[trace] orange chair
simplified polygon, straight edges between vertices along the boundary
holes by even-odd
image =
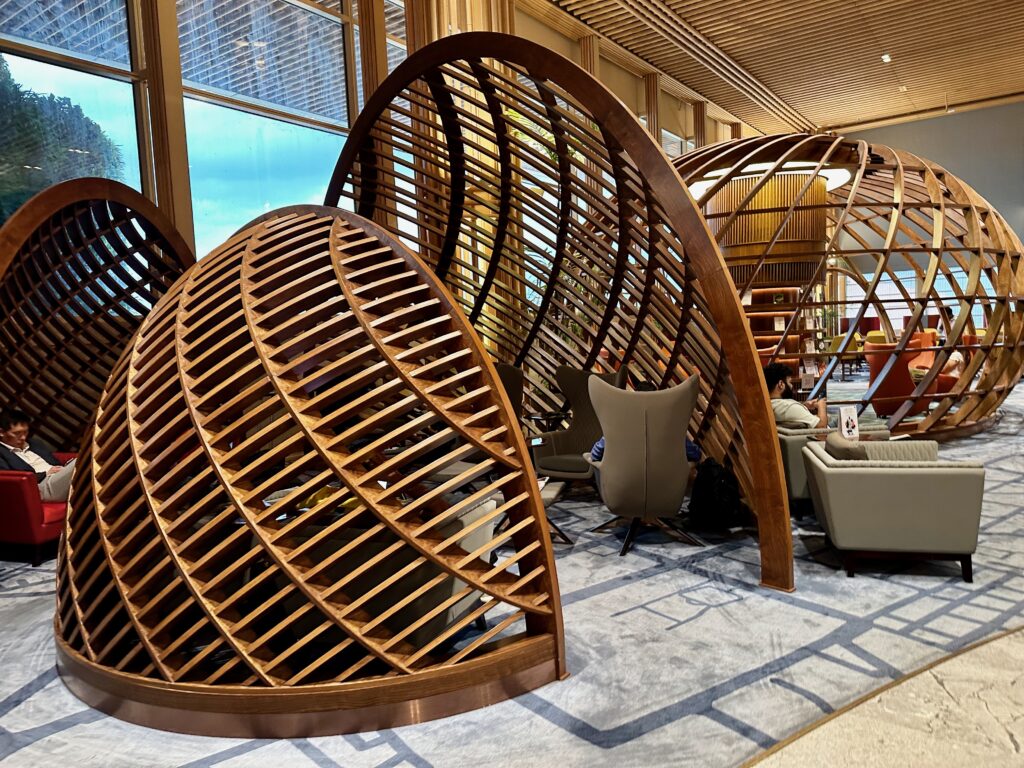
[[[919,350],[923,345],[923,337],[911,338],[897,361],[871,398],[871,403],[877,415],[881,417],[891,416],[910,395],[917,386],[909,374],[909,363],[921,354]],[[893,343],[878,343],[864,342],[864,353],[868,364],[870,383],[874,383],[889,359],[891,352],[898,346]],[[912,415],[926,411],[930,403],[930,399],[922,398],[915,403],[907,415]],[[935,395],[937,383],[934,379],[929,385],[924,395]]]
[[[908,363],[908,368],[924,372],[930,369],[935,360],[936,349],[926,349]],[[939,334],[937,329],[928,329],[922,332],[915,332],[912,337],[912,341],[916,339],[920,341],[922,347],[939,347]],[[939,373],[935,381],[937,393],[945,393],[951,391],[959,379],[958,375]]]

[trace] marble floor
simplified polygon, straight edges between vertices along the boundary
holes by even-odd
[[[576,496],[552,508],[553,519],[573,537],[573,545],[556,545],[570,677],[501,704],[441,720],[379,732],[293,740],[226,739],[185,736],[133,726],[86,707],[63,686],[55,671],[52,630],[54,604],[53,563],[34,569],[26,565],[0,562],[0,762],[4,768],[26,766],[280,766],[294,767],[431,766],[478,768],[482,765],[581,766],[736,766],[873,690],[985,638],[1024,625],[1024,390],[1022,386],[1005,403],[1002,422],[989,432],[942,445],[942,458],[985,461],[986,487],[973,585],[962,582],[957,564],[891,561],[848,579],[812,521],[793,526],[796,592],[786,593],[760,588],[757,543],[744,531],[707,536],[707,547],[687,546],[657,534],[642,534],[627,557],[618,557],[622,534],[592,532],[608,515],[595,500]],[[912,717],[930,718],[933,699],[921,699]]]
[[[973,768],[977,766],[1024,766],[1024,631],[1018,630],[967,650],[898,683],[844,711],[762,758],[746,764],[760,768],[816,768],[826,764],[833,768],[873,768],[877,766],[942,766],[946,768]]]

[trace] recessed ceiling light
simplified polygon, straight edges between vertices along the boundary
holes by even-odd
[[[883,53],[881,56],[881,60],[885,63],[890,63],[892,59],[892,57],[887,53]]]
[[[899,87],[899,91],[902,92],[907,92],[907,87],[904,85],[900,85]]]

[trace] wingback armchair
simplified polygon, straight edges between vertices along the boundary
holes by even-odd
[[[602,426],[595,413],[587,383],[593,379],[601,380],[620,390],[626,381],[627,370],[625,365],[613,373],[601,374],[578,370],[565,365],[556,369],[555,378],[562,393],[568,401],[571,409],[571,419],[568,428],[540,434],[532,439],[534,461],[538,474],[566,480],[589,480],[593,475],[593,468],[582,457],[602,435]]]
[[[676,537],[691,543],[700,543],[678,530],[665,524],[664,519],[677,517],[684,500],[689,476],[689,464],[685,449],[686,432],[697,397],[699,376],[692,376],[681,384],[661,391],[639,392],[620,390],[599,379],[590,379],[589,386],[591,399],[605,437],[605,448],[602,460],[596,461],[588,452],[584,457],[598,472],[601,498],[617,520],[629,521],[629,527],[620,555],[628,551],[641,525],[653,525]]]

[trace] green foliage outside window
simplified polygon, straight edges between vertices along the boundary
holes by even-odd
[[[124,161],[119,147],[106,135],[101,127],[68,98],[36,93],[23,88],[15,82],[4,59],[0,56],[0,223],[7,218],[32,195],[57,182],[69,179],[90,176],[121,178],[124,172]]]

